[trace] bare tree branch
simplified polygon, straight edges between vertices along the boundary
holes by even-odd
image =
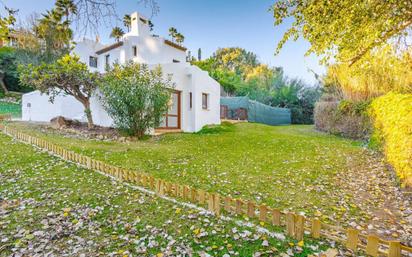
[[[76,30],[80,36],[91,35],[99,35],[99,28],[103,25],[107,27],[114,27],[113,21],[121,20],[118,15],[116,4],[116,0],[75,0],[75,4],[78,10],[73,18]],[[152,12],[152,16],[157,15],[160,9],[157,0],[136,0],[138,4],[142,4],[146,8],[150,8]]]

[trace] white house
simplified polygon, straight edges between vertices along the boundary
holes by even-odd
[[[147,64],[150,69],[160,65],[165,76],[170,76],[176,87],[171,91],[172,99],[169,110],[165,116],[159,129],[163,128],[170,129],[176,129],[187,132],[195,132],[201,129],[204,125],[220,123],[220,85],[204,71],[186,61],[186,48],[161,37],[151,35],[147,19],[136,12],[131,15],[131,29],[119,42],[109,45],[103,45],[99,42],[86,39],[77,43],[73,51],[93,71],[104,73],[107,67],[116,63],[122,64],[129,61]],[[41,95],[39,90],[23,95],[22,104],[22,119],[28,121],[50,121],[53,117],[62,116],[72,119],[86,121],[82,105],[71,96],[59,95],[51,104],[47,95]],[[103,108],[97,94],[91,98],[91,110],[95,124],[102,126],[113,126],[112,120]]]

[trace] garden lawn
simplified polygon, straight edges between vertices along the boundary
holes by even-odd
[[[0,101],[0,115],[3,114],[10,114],[15,118],[20,118],[21,116],[21,105],[19,104],[12,103]]]
[[[335,225],[355,227],[390,238],[400,238],[407,241],[412,229],[406,220],[408,213],[400,214],[408,210],[409,202],[400,198],[397,186],[385,165],[384,160],[362,146],[362,142],[349,140],[315,131],[313,126],[298,125],[286,126],[270,126],[253,123],[243,123],[204,129],[201,133],[191,134],[185,133],[164,135],[137,142],[123,142],[88,139],[64,130],[55,130],[42,126],[23,123],[12,123],[12,125],[28,133],[45,139],[79,153],[122,167],[151,174],[166,181],[184,184],[200,189],[266,204],[272,207],[297,212],[302,212],[309,216],[318,216],[321,220]]]
[[[186,255],[203,256],[207,253],[214,256],[222,256],[227,253],[240,256],[251,256],[257,252],[267,255],[280,255],[285,251],[291,256],[306,256],[311,253],[327,248],[326,244],[318,241],[314,242],[307,239],[301,244],[286,237],[280,232],[268,234],[254,227],[246,227],[231,221],[224,221],[206,213],[164,200],[154,196],[145,194],[122,183],[117,182],[96,172],[81,168],[39,151],[30,146],[19,143],[0,133],[0,256],[8,256],[15,253],[19,256],[45,255],[50,253],[56,256],[106,256],[110,254],[118,256],[166,256],[179,254]],[[262,224],[271,231],[277,231],[277,228]]]

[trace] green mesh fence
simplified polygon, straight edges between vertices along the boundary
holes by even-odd
[[[291,113],[290,109],[273,107],[269,106],[253,100],[251,100],[247,97],[221,97],[221,104],[228,107],[227,115],[229,119],[237,118],[238,111],[241,107],[247,111],[247,117],[248,121],[253,122],[261,123],[270,125],[274,125],[291,124]]]

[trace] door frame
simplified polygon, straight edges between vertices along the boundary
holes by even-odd
[[[164,114],[166,126],[164,127],[159,127],[156,129],[181,129],[181,100],[182,102],[181,96],[181,92],[183,91],[175,90],[171,90],[172,95],[173,94],[177,94],[178,104],[177,115],[173,114],[168,114],[169,110]],[[177,127],[169,127],[168,124],[168,117],[177,117]]]

